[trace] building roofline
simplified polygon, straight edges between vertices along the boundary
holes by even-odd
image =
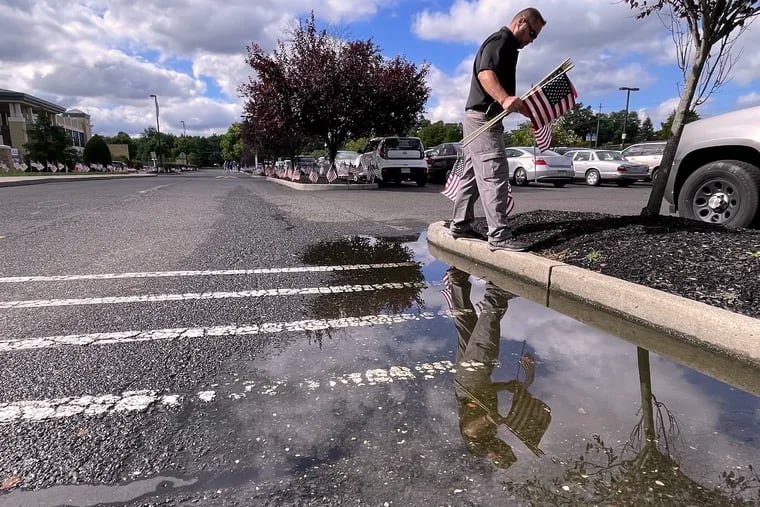
[[[0,88],[0,102],[23,102],[46,110],[54,113],[55,114],[60,114],[66,111],[66,108],[39,98],[24,93]]]

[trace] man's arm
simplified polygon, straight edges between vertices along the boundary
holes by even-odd
[[[523,113],[524,107],[520,98],[516,96],[510,96],[503,88],[493,70],[488,69],[478,72],[478,79],[485,91],[501,105],[503,109],[509,112],[518,112]]]

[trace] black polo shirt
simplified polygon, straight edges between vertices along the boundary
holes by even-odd
[[[474,60],[473,71],[470,90],[465,109],[470,109],[497,114],[504,110],[483,88],[477,77],[479,72],[485,70],[493,70],[502,86],[508,94],[514,96],[516,91],[516,68],[519,51],[518,41],[512,32],[506,27],[502,27],[499,31],[494,33],[487,38],[480,47]]]

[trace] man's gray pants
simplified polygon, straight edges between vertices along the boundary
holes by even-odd
[[[508,201],[510,189],[509,180],[509,171],[505,151],[503,122],[498,123],[477,137],[464,149],[465,165],[465,173],[462,178],[461,189],[455,201],[451,226],[452,231],[465,231],[471,228],[474,217],[474,205],[479,197],[482,201],[488,226],[488,242],[495,245],[511,239],[512,235],[508,220],[509,205]],[[486,114],[469,110],[466,113],[462,132],[466,137],[487,122]]]

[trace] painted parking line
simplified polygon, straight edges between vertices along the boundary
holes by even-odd
[[[146,342],[215,337],[224,337],[286,332],[299,332],[385,325],[435,319],[437,315],[428,312],[424,313],[408,313],[392,315],[383,314],[331,319],[319,319],[244,325],[225,325],[205,327],[173,328],[82,334],[77,334],[18,339],[0,339],[0,353],[27,350],[56,348],[70,346],[98,346],[138,342]]]
[[[346,293],[413,288],[422,288],[426,286],[423,282],[395,282],[397,283],[351,285],[297,288],[284,288],[241,291],[230,291],[199,293],[167,294],[82,298],[8,301],[0,302],[0,309],[17,309],[51,307],[136,303],[146,303],[176,301],[203,300],[264,297]]]
[[[201,276],[229,276],[294,273],[351,271],[396,268],[417,266],[419,264],[412,262],[403,262],[401,263],[384,263],[324,266],[306,266],[275,268],[241,269],[232,270],[178,271],[156,272],[134,272],[97,274],[34,276],[0,277],[0,283],[50,282],[57,281],[94,280],[145,278],[186,277]]]
[[[303,391],[314,391],[320,389],[363,388],[399,382],[434,379],[440,375],[455,372],[454,364],[450,361],[419,363],[413,367],[399,366],[338,375],[330,375],[323,379],[306,378],[295,382],[279,379],[264,381],[249,381],[235,382],[205,390],[198,391],[187,396],[179,394],[163,394],[153,390],[128,391],[118,394],[18,401],[0,404],[0,425],[24,421],[44,421],[79,416],[105,416],[119,413],[142,412],[153,406],[177,407],[187,399],[206,404],[221,400],[241,400],[253,395],[276,396],[280,394],[290,395],[293,387]],[[486,366],[481,363],[467,363],[459,366],[473,370]]]

